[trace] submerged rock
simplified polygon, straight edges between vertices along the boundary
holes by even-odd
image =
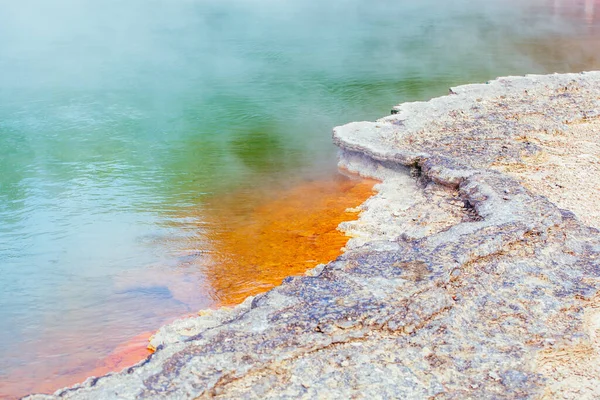
[[[447,97],[397,106],[395,114],[378,121],[353,123],[334,129],[334,141],[341,149],[340,166],[382,180],[377,194],[362,205],[361,219],[340,226],[352,236],[344,255],[304,276],[287,278],[282,285],[235,308],[220,310],[165,326],[152,340],[157,352],[147,360],[122,372],[88,380],[81,385],[56,392],[53,396],[37,395],[30,398],[193,398],[197,397],[252,398],[318,397],[483,398],[600,398],[600,236],[598,230],[581,222],[580,202],[573,212],[529,180],[545,166],[543,154],[552,151],[553,163],[561,157],[555,140],[541,140],[565,135],[564,147],[582,139],[576,135],[569,141],[573,125],[596,123],[600,106],[600,73],[500,78],[487,84],[455,87]],[[582,168],[593,168],[598,143],[589,146]],[[574,183],[584,191],[599,188],[596,181]],[[597,215],[599,207],[590,196],[586,200],[590,215]],[[578,172],[558,167],[554,171],[565,174]],[[569,179],[548,174],[543,180]]]

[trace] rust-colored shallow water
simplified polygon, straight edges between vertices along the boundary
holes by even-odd
[[[187,269],[195,269],[196,273],[204,275],[206,284],[195,289],[204,292],[211,298],[210,307],[238,304],[248,296],[263,292],[279,284],[285,277],[304,273],[307,269],[336,258],[349,238],[336,229],[340,222],[355,219],[357,214],[347,209],[357,207],[372,194],[375,181],[337,174],[331,178],[304,182],[287,188],[255,187],[224,196],[216,196],[208,200],[201,210],[196,210],[203,222],[198,228],[198,246],[203,246],[201,254]],[[9,379],[0,383],[0,397],[12,398],[33,392],[50,393],[60,388],[80,382],[91,376],[99,376],[112,371],[118,371],[143,359],[150,354],[147,345],[152,332],[145,332],[114,348],[109,355],[94,363],[82,363],[81,359],[91,355],[77,354],[87,337],[72,340],[73,352],[65,355],[59,366],[38,365],[24,367],[11,373]],[[170,285],[178,285],[176,279]],[[172,292],[178,290],[169,286]]]
[[[110,355],[100,360],[94,365],[81,366],[78,354],[65,354],[63,358],[64,362],[59,371],[55,370],[51,367],[45,368],[37,365],[24,367],[13,371],[6,381],[0,383],[0,399],[12,399],[30,393],[51,393],[62,387],[70,386],[91,376],[100,376],[112,371],[118,371],[147,357],[150,353],[146,347],[148,340],[152,333],[148,332],[139,335],[120,345],[112,351]],[[85,342],[86,338],[81,337],[80,341]],[[39,353],[44,353],[42,348]]]
[[[284,191],[246,195],[242,193],[225,198],[216,199],[212,205],[215,211],[206,216],[213,227],[224,227],[210,232],[209,239],[213,253],[205,261],[200,261],[208,271],[207,275],[215,302],[220,305],[230,305],[239,303],[249,296],[265,291],[279,284],[285,277],[303,273],[308,269],[336,258],[348,239],[336,227],[343,221],[355,219],[356,213],[348,212],[349,208],[355,207],[371,196],[375,181],[347,177],[340,175],[330,182],[325,180],[308,182]]]

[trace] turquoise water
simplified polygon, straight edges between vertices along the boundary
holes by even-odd
[[[578,71],[600,67],[598,17],[600,6],[596,1],[466,1],[359,1],[189,0],[112,0],[0,1],[0,312],[0,380],[11,394],[15,370],[25,367],[50,381],[66,358],[81,357],[81,366],[141,332],[152,330],[174,317],[214,305],[204,271],[186,267],[191,256],[210,248],[202,239],[206,199],[242,190],[251,192],[335,175],[335,150],[330,142],[330,128],[341,123],[384,116],[395,103],[446,94],[448,86],[512,74]]]

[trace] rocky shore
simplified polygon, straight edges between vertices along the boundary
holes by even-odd
[[[487,83],[452,88],[449,95],[426,102],[407,103],[395,107],[392,115],[375,122],[358,122],[335,128],[334,140],[340,149],[340,167],[381,180],[377,194],[362,205],[360,219],[339,226],[352,237],[343,256],[302,276],[287,278],[281,286],[231,309],[221,309],[163,327],[151,341],[158,351],[147,360],[121,372],[90,379],[80,385],[30,399],[203,398],[327,398],[374,397],[458,399],[475,398],[600,398],[600,233],[600,154],[600,71],[591,73],[499,78]]]

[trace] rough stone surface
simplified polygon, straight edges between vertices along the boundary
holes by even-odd
[[[340,165],[346,169],[381,179],[377,194],[362,205],[361,219],[341,225],[352,237],[343,256],[300,277],[289,277],[282,285],[235,308],[213,312],[164,327],[151,342],[159,349],[150,359],[120,373],[89,379],[84,384],[35,399],[190,398],[425,398],[448,399],[491,398],[600,398],[600,236],[598,230],[581,222],[587,207],[598,212],[594,197],[575,204],[575,213],[565,209],[569,202],[532,183],[540,169],[565,175],[559,178],[547,173],[541,181],[572,178],[574,196],[580,186],[597,190],[597,183],[579,182],[578,168],[597,168],[597,163],[584,162],[557,167],[559,143],[568,143],[575,124],[587,124],[579,140],[589,140],[597,151],[600,102],[600,73],[593,73],[502,78],[485,84],[452,88],[451,95],[425,102],[403,104],[394,109],[398,113],[375,122],[357,122],[334,129],[334,141],[341,148]]]

